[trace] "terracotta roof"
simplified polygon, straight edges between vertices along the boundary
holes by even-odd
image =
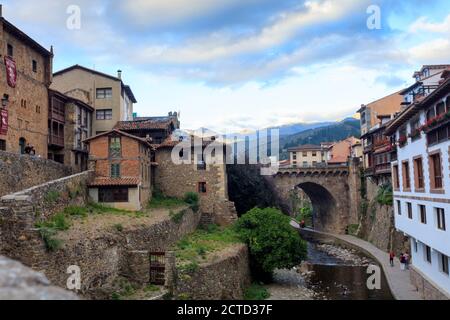
[[[121,121],[116,124],[115,129],[131,131],[132,130],[138,130],[145,129],[149,130],[156,129],[167,129],[172,123],[174,126],[174,119],[170,117],[151,117],[147,118],[142,118],[136,119],[132,121]]]
[[[289,148],[288,151],[294,151],[311,150],[320,150],[324,149],[322,147],[318,145],[306,144],[307,145],[302,145],[297,147]]]
[[[140,184],[140,182],[139,178],[135,177],[131,178],[118,178],[100,177],[96,177],[93,182],[88,185],[92,187],[95,186],[136,186]]]
[[[138,141],[148,146],[153,148],[153,145],[148,141],[144,138],[141,138],[131,134],[115,129],[113,129],[113,130],[102,133],[84,140],[83,142],[88,143],[90,143],[91,140],[94,140],[100,137],[111,134],[111,133],[115,133],[120,135],[125,136]]]
[[[346,163],[348,161],[348,157],[339,155],[332,158],[332,159],[327,162],[331,164],[336,163]]]

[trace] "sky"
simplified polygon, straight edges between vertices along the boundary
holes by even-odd
[[[182,129],[194,129],[204,127],[221,132],[235,132],[292,123],[337,120],[353,115],[360,106],[397,91],[413,83],[412,74],[424,64],[437,64],[450,63],[450,0],[307,0],[136,0],[130,1],[96,0],[0,0],[3,5],[3,16],[48,49],[53,44],[55,54],[54,71],[77,64],[115,75],[118,69],[122,70],[124,83],[130,85],[138,101],[134,108],[139,116],[164,116],[170,111],[181,111]],[[379,9],[379,20],[373,20],[373,6]]]

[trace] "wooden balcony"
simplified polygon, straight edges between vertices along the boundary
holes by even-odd
[[[64,147],[64,137],[62,136],[53,135],[49,135],[49,145],[51,146]]]

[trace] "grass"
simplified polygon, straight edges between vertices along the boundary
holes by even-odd
[[[36,223],[36,228],[38,228],[41,236],[46,246],[47,250],[54,251],[60,248],[63,242],[56,237],[58,232],[69,230],[74,219],[82,219],[86,218],[90,215],[101,214],[107,214],[124,215],[134,217],[142,217],[146,215],[142,212],[132,212],[113,208],[94,203],[92,203],[84,207],[74,206],[67,207],[61,212],[56,214],[47,220]],[[122,232],[124,228],[120,225],[115,225],[114,227],[117,231]]]
[[[358,234],[356,234],[359,227],[359,224],[352,224],[348,226],[348,234],[351,235],[355,236]]]
[[[232,244],[239,243],[241,242],[236,232],[231,228],[222,229],[215,225],[211,225],[204,229],[199,229],[194,233],[185,237],[177,243],[175,250],[177,258],[177,262],[179,262],[181,270],[189,272],[194,271],[198,266],[198,264],[207,259],[207,255],[214,252],[219,251]]]
[[[53,190],[49,190],[44,196],[44,202],[48,204],[53,204],[59,199],[61,195],[59,191]]]
[[[194,192],[187,192],[182,199],[171,197],[164,196],[161,192],[157,191],[153,192],[152,200],[149,202],[148,207],[149,209],[168,208],[168,209],[183,206],[189,205],[189,206],[194,212],[198,212],[199,208],[199,195]]]
[[[124,298],[129,297],[136,293],[137,287],[124,278],[119,278],[115,280],[115,284],[118,288],[117,292],[112,293],[111,298],[113,300],[121,300]]]
[[[122,224],[116,224],[113,226],[116,231],[121,232],[125,229],[124,228]]]
[[[265,300],[269,298],[270,294],[265,287],[259,284],[255,283],[245,290],[244,296],[244,300],[251,300],[255,301],[260,300]]]

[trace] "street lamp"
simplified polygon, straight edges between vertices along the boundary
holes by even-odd
[[[9,100],[9,96],[8,94],[4,94],[2,99],[1,100],[1,104],[3,108],[6,108],[8,106]]]

